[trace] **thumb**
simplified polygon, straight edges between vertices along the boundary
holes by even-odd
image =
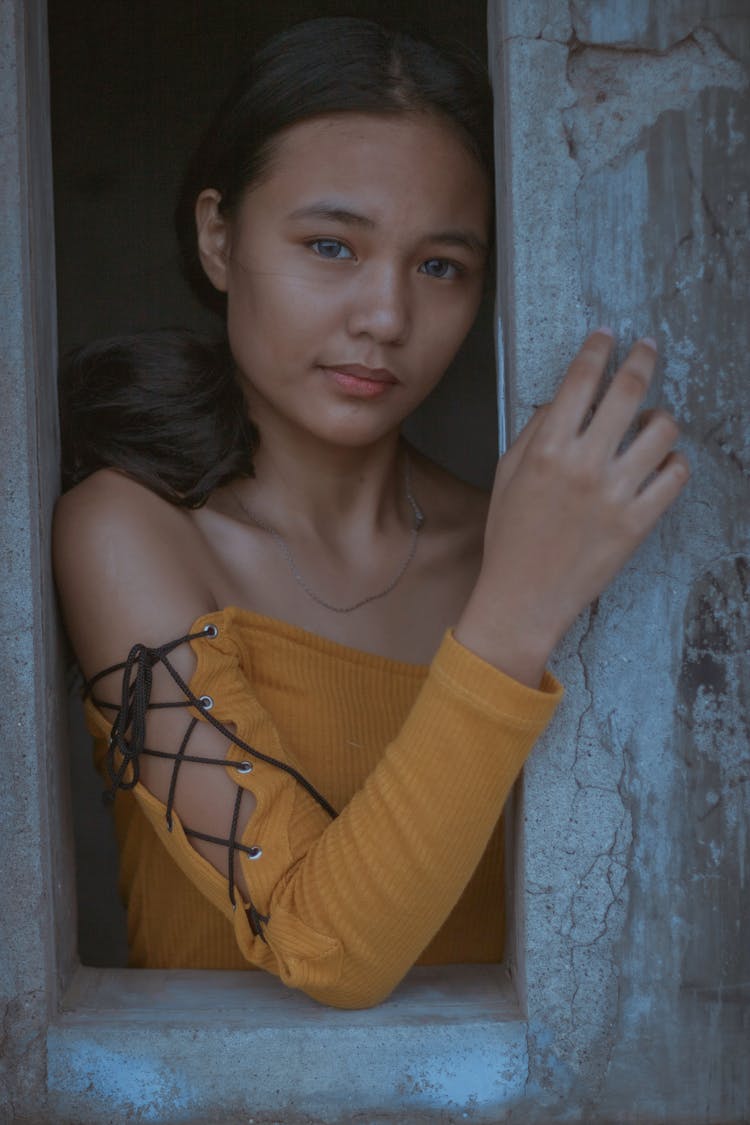
[[[508,449],[500,458],[496,476],[496,483],[506,483],[516,472],[530,443],[547,414],[551,404],[547,403],[537,407],[529,420],[511,444]]]

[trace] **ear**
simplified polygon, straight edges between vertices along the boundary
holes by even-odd
[[[195,209],[198,251],[201,263],[208,278],[217,290],[227,292],[227,264],[229,253],[229,225],[219,208],[221,196],[216,189],[205,189],[197,198]]]

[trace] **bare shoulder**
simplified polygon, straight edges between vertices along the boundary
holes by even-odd
[[[69,636],[86,675],[123,658],[135,642],[157,645],[185,633],[193,620],[213,607],[201,575],[191,562],[196,556],[196,531],[190,514],[160,498],[153,492],[117,471],[105,469],[93,474],[60,498],[56,507],[53,532],[53,555],[56,581]]]

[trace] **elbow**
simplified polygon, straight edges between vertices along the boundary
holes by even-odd
[[[308,986],[304,990],[312,999],[329,1007],[344,1010],[364,1010],[376,1007],[386,1001],[398,982],[385,985],[380,981],[369,979],[364,975],[359,979],[347,978],[324,987]]]
[[[339,940],[315,935],[319,938],[317,955],[298,956],[279,956],[279,948],[274,949],[277,961],[277,970],[283,983],[289,987],[302,992],[321,1004],[338,1009],[357,1010],[372,1008],[384,1002],[399,983],[409,966],[397,968],[391,964],[384,964],[377,959],[348,954]]]
[[[384,956],[382,948],[358,942],[356,951],[338,935],[326,934],[301,922],[300,918],[277,904],[272,911],[266,933],[267,949],[272,953],[276,971],[284,984],[302,992],[323,1005],[341,1009],[354,1010],[371,1008],[383,1003],[403,978],[413,963],[402,956]]]

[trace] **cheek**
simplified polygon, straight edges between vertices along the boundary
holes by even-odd
[[[228,293],[227,328],[233,355],[243,371],[261,376],[263,368],[272,364],[278,375],[285,359],[313,361],[333,329],[342,304],[331,287],[315,286],[303,279],[289,275],[269,273]]]
[[[422,331],[422,344],[423,354],[433,356],[435,362],[447,367],[466,337],[476,317],[481,300],[481,288],[477,287],[477,291],[458,301],[447,301],[431,305],[425,312]]]

